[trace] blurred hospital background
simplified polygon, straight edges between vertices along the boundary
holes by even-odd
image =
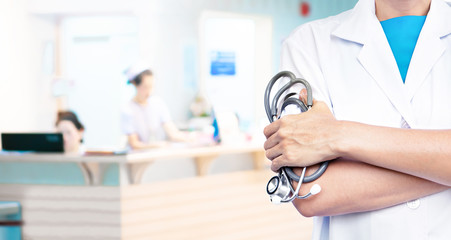
[[[3,150],[0,155],[0,240],[33,239],[303,239],[310,239],[312,220],[300,216],[290,204],[275,206],[271,204],[265,190],[266,184],[272,175],[263,151],[263,128],[268,124],[263,105],[264,90],[269,79],[278,72],[281,44],[296,27],[306,22],[334,15],[352,8],[357,0],[54,0],[0,0],[0,133],[55,133],[58,111],[69,110],[75,112],[84,126],[83,141],[85,153],[78,155]],[[135,94],[135,87],[127,82],[126,70],[138,62],[145,62],[154,74],[154,93],[164,101],[176,127],[198,139],[191,143],[173,143],[161,148],[136,151],[127,149],[127,138],[121,130],[121,109]]]

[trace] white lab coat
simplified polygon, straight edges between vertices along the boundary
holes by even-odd
[[[431,7],[417,43],[404,85],[394,57],[380,23],[376,17],[374,0],[360,0],[354,9],[335,16],[305,24],[296,29],[283,44],[281,70],[288,70],[310,82],[313,87],[314,97],[327,103],[337,119],[355,121],[373,125],[422,129],[451,129],[451,8],[442,0],[432,0]],[[419,200],[381,210],[315,219],[314,239],[352,240],[373,239],[451,239],[451,189]]]

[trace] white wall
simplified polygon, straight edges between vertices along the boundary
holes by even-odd
[[[55,22],[53,17],[37,17],[28,14],[26,1],[20,0],[1,0],[0,5],[0,76],[0,132],[10,131],[47,131],[53,129],[56,107],[50,92],[50,85],[51,77],[48,72],[44,67],[44,49],[46,44],[53,44],[55,40],[54,24]]]
[[[74,111],[85,125],[84,138],[84,143],[87,148],[119,148],[124,147],[126,141],[121,130],[120,119],[121,107],[134,96],[134,87],[128,84],[124,71],[134,63],[138,57],[138,21],[136,17],[130,16],[104,16],[80,16],[63,18],[61,22],[62,62],[61,73],[66,82],[70,82],[65,94],[67,101],[66,107]]]

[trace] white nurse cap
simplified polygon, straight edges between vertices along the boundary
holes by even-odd
[[[146,70],[149,70],[149,65],[143,62],[140,62],[133,65],[124,72],[126,76],[129,83],[137,76],[141,73]]]

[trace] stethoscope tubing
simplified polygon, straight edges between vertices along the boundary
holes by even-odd
[[[326,170],[328,166],[329,162],[330,161],[324,161],[326,162],[322,162],[318,170],[317,170],[312,174],[308,176],[304,176],[303,181],[301,182],[306,183],[312,182],[319,178]],[[297,182],[299,182],[301,178],[300,176],[296,175],[290,167],[285,167],[285,170],[287,174],[290,178],[291,179]]]
[[[285,91],[286,91],[294,85],[299,83],[305,86],[307,91],[307,108],[309,108],[313,105],[312,90],[310,85],[307,81],[303,79],[297,78],[295,76],[292,72],[286,71],[282,71],[275,75],[269,82],[265,91],[264,101],[266,113],[269,120],[271,122],[275,121],[277,116],[278,111],[277,104],[278,106],[278,101]],[[275,83],[282,77],[287,77],[291,80],[277,91],[271,104],[269,100],[271,91]],[[299,106],[306,106],[299,99]],[[294,98],[284,99],[287,100]]]

